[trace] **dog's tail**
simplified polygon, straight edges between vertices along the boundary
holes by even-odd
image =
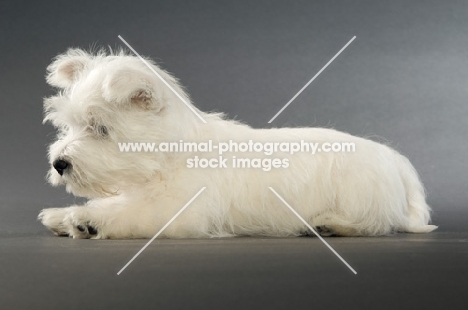
[[[433,225],[429,225],[431,216],[431,208],[426,202],[426,197],[424,188],[415,169],[406,157],[398,154],[398,165],[400,172],[406,191],[408,206],[407,214],[409,221],[404,230],[405,232],[416,233],[428,233],[438,228],[438,226]]]

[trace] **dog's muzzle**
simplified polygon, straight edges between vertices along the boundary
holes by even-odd
[[[53,162],[53,166],[58,173],[62,176],[64,172],[65,169],[70,166],[68,162],[64,160],[60,159]]]

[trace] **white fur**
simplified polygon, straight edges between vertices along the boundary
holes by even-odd
[[[429,225],[431,208],[426,204],[424,190],[415,170],[406,158],[385,145],[330,129],[310,128],[254,129],[248,126],[225,118],[220,114],[205,113],[193,107],[208,123],[203,123],[137,58],[121,53],[106,55],[103,51],[94,56],[78,49],[72,49],[58,57],[48,68],[47,82],[61,89],[59,95],[45,99],[45,119],[58,128],[58,140],[50,146],[49,155],[51,165],[57,159],[67,160],[72,165],[61,176],[52,166],[47,177],[53,185],[65,185],[68,192],[91,199],[86,205],[57,209],[43,209],[39,216],[43,224],[58,235],[67,235],[77,238],[150,238],[203,187],[207,188],[162,234],[166,237],[202,237],[248,235],[295,236],[308,230],[267,187],[272,187],[312,226],[321,227],[323,232],[346,236],[370,236],[387,234],[394,231],[423,233],[433,231],[437,226]],[[236,141],[283,142],[304,140],[318,142],[355,142],[356,153],[280,154],[291,162],[288,168],[279,168],[266,172],[261,169],[235,169],[231,167],[219,169],[190,169],[186,167],[186,159],[198,154],[172,153],[124,153],[119,151],[117,142],[143,142],[196,141],[205,142],[210,139],[216,141]],[[188,103],[189,98],[175,79],[156,65],[152,65]],[[243,154],[243,157],[266,157],[262,154]],[[106,126],[108,135],[102,134],[102,126]]]

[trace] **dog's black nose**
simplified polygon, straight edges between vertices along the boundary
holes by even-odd
[[[53,166],[60,175],[63,175],[64,170],[69,166],[69,163],[67,161],[59,159],[53,162]]]

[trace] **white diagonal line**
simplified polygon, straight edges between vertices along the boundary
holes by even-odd
[[[119,275],[142,253],[164,230],[190,205],[201,193],[203,191],[207,188],[203,187],[181,210],[162,228],[161,229],[149,242],[147,242],[145,246],[127,263],[117,274],[118,275]]]
[[[280,109],[277,113],[268,123],[270,123],[277,118],[277,116],[281,113],[298,97],[308,85],[314,81],[328,66],[331,62],[333,62],[336,57],[339,56],[342,51],[355,39],[356,39],[356,35],[334,56],[313,78],[293,97],[281,110]]]
[[[288,208],[306,225],[323,243],[341,260],[354,274],[357,274],[357,272],[339,255],[322,237],[294,210],[272,187],[268,187]]]
[[[119,34],[118,37],[135,55],[153,72],[170,90],[188,107],[203,123],[207,123],[195,109],[177,92],[173,89],[170,84],[165,81],[161,75],[142,57],[141,57],[139,53],[134,50]]]

